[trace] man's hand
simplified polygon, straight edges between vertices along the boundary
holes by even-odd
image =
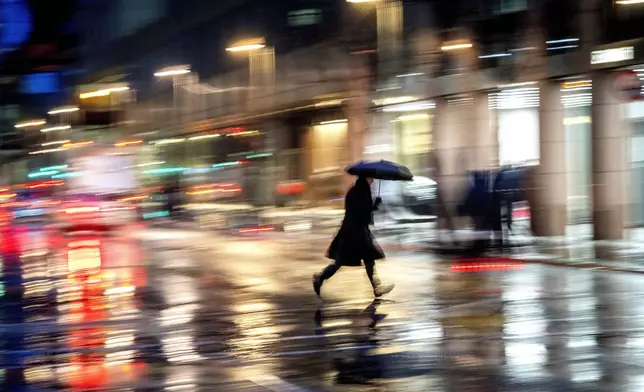
[[[377,197],[374,201],[374,205],[375,207],[379,206],[382,202],[382,201],[381,197]]]

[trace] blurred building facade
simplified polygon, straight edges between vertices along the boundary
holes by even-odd
[[[432,177],[445,186],[448,201],[455,203],[468,170],[480,170],[493,165],[534,164],[536,173],[535,226],[539,235],[562,235],[570,223],[593,222],[598,239],[622,238],[623,228],[644,223],[644,191],[628,184],[643,184],[641,120],[644,108],[624,87],[644,60],[639,27],[644,19],[644,6],[631,1],[591,0],[480,0],[440,1],[386,0],[354,3],[336,0],[288,1],[275,5],[248,0],[230,2],[141,0],[134,10],[124,1],[87,1],[81,18],[84,22],[83,65],[87,75],[77,94],[116,84],[129,86],[132,90],[119,99],[79,103],[122,113],[113,126],[113,138],[140,138],[152,144],[154,160],[203,173],[205,168],[239,166],[248,190],[247,198],[257,204],[273,204],[275,184],[296,180],[307,182],[307,200],[325,201],[341,196],[346,186],[338,173],[345,164],[363,158],[388,158],[408,164],[416,174]],[[169,77],[153,76],[159,70],[187,70]]]

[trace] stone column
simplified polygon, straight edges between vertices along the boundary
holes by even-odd
[[[386,0],[377,3],[377,18],[378,40],[378,61],[379,75],[385,80],[390,76],[396,73],[399,69],[400,55],[402,48],[403,5],[401,0]]]
[[[445,209],[439,219],[438,225],[439,229],[455,229],[465,225],[465,220],[455,220],[456,208],[462,194],[462,190],[464,185],[467,159],[468,135],[467,129],[471,126],[471,120],[465,115],[467,111],[455,104],[450,105],[446,99],[437,99],[434,120],[434,141],[433,162],[436,169],[439,195],[442,205]]]
[[[351,78],[348,82],[350,90],[349,98],[343,107],[345,116],[348,120],[347,139],[347,164],[349,164],[364,159],[365,135],[368,122],[370,100],[369,91],[370,87],[369,78],[369,73],[364,61],[355,58],[350,61],[351,67]],[[353,180],[350,176],[346,176],[346,185],[349,187]]]
[[[485,92],[474,93],[473,108],[473,129],[476,131],[473,139],[475,141],[474,158],[474,170],[482,170],[494,165],[498,162],[498,130],[497,111],[489,108],[489,94]]]
[[[595,240],[614,240],[623,238],[623,230],[625,225],[626,177],[628,173],[628,156],[626,146],[626,139],[630,134],[630,129],[623,115],[624,108],[613,92],[612,79],[610,72],[596,72],[593,76],[593,83],[592,87],[593,100],[591,109],[592,119],[592,132],[593,214],[594,236]]]
[[[540,82],[540,97],[539,118],[540,140],[540,164],[536,171],[536,187],[535,192],[536,202],[532,215],[534,221],[535,235],[540,236],[561,236],[565,235],[567,207],[565,149],[564,109],[561,99],[561,89],[559,84],[553,81],[544,80]]]

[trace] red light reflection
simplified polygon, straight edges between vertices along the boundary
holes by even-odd
[[[464,273],[471,272],[498,271],[516,270],[524,268],[524,263],[516,261],[517,260],[506,258],[482,258],[480,259],[467,260],[467,259],[453,263],[450,268],[452,272],[460,272]]]
[[[26,186],[26,188],[31,189],[43,188],[56,186],[60,186],[64,185],[64,182],[59,180],[54,180],[50,181],[40,182],[30,184]]]

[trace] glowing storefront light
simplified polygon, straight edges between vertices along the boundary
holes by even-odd
[[[413,115],[409,115],[401,116],[391,122],[401,122],[408,121],[421,120],[425,120],[430,118],[433,117],[427,114],[411,114]]]
[[[21,128],[32,127],[46,124],[46,121],[44,120],[29,120],[31,121],[20,122],[22,123],[15,124],[15,128]]]
[[[45,133],[53,131],[62,130],[66,130],[71,129],[71,126],[69,125],[62,125],[60,126],[56,126],[52,127],[44,128],[40,130],[41,132]]]
[[[336,119],[338,120],[333,120],[320,122],[320,125],[339,124],[347,123],[347,119]]]
[[[591,63],[592,65],[618,62],[630,60],[633,60],[635,56],[635,52],[634,47],[630,46],[628,47],[624,47],[611,49],[599,50],[591,52]]]
[[[570,117],[564,118],[564,125],[571,125],[588,124],[592,122],[592,120],[590,116],[578,116],[576,117]]]
[[[68,140],[61,140],[59,141],[54,141],[43,143],[40,145],[44,147],[46,146],[55,145],[66,144],[72,141]]]
[[[436,107],[435,103],[431,102],[419,102],[413,103],[408,104],[398,105],[382,108],[383,112],[403,112],[420,111],[432,109]]]
[[[455,44],[445,45],[441,47],[441,50],[446,51],[460,50],[472,48],[474,46],[470,43],[462,43],[458,44]]]
[[[591,85],[591,81],[589,80],[579,80],[581,81],[576,81],[566,82],[562,83],[562,87],[565,89],[575,88],[582,87],[590,87]]]
[[[58,114],[75,112],[80,110],[79,108],[74,106],[73,107],[69,106],[71,107],[65,107],[55,108],[49,111],[48,114],[53,115]]]
[[[627,5],[640,4],[644,4],[644,0],[616,0],[616,2],[615,3],[619,5]]]
[[[226,51],[233,52],[246,52],[258,50],[266,47],[266,43],[264,38],[254,38],[251,39],[240,41],[232,45],[226,49]]]
[[[130,88],[126,86],[122,86],[120,87],[116,87],[99,90],[83,93],[82,92],[79,96],[80,99],[86,99],[98,97],[102,97],[109,96],[111,93],[116,92],[121,92],[129,90]]]
[[[495,109],[501,109],[503,110],[512,109],[531,108],[539,106],[539,89],[536,87],[522,87],[520,88],[505,89],[497,93],[490,94],[490,108]]]
[[[186,66],[175,66],[177,67],[173,67],[165,68],[161,70],[154,73],[154,76],[160,77],[171,76],[175,76],[187,74],[191,72],[190,67]]]
[[[401,96],[397,97],[393,97],[375,100],[372,102],[377,106],[381,106],[398,104],[417,100],[419,98],[412,96]]]

